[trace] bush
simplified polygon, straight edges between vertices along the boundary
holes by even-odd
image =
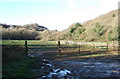
[[[73,33],[75,29],[76,28],[71,28],[70,31],[70,33]]]
[[[115,17],[115,14],[113,14],[112,17]]]
[[[77,23],[73,26],[75,27],[70,28],[70,31],[68,32],[73,33],[77,28],[83,26],[79,23]]]
[[[83,26],[79,23],[76,23],[75,26],[78,27]]]
[[[101,36],[107,31],[107,27],[104,26],[99,24],[100,23],[96,23],[95,28],[93,28],[94,33],[95,32],[100,36]]]
[[[81,27],[77,29],[77,32],[80,34],[85,31],[85,28]]]

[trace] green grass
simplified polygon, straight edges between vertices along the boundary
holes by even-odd
[[[36,68],[37,68],[36,62],[37,64],[38,62],[38,58],[32,58],[27,56],[27,54],[22,46],[6,46],[2,48],[2,75],[3,79],[10,77],[35,77],[35,73],[31,72],[31,69]]]
[[[39,45],[43,45],[44,44],[45,45],[52,44],[52,45],[56,44],[56,41],[47,41],[33,40],[27,40],[28,45],[37,45],[35,44]],[[0,40],[2,41],[1,44],[2,45],[24,45],[25,44],[25,40]]]
[[[37,63],[36,59],[34,59],[28,58],[28,59],[20,61],[21,62],[12,62],[5,64],[3,64],[3,78],[6,77],[35,77],[35,73],[31,72],[31,69],[34,67],[36,67],[35,63]]]

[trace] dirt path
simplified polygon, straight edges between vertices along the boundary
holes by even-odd
[[[77,56],[78,57],[74,56],[69,57],[63,56],[58,56],[58,53],[44,53],[41,55],[40,53],[36,53],[34,56],[42,57],[45,58],[50,59],[48,60],[52,63],[51,65],[55,66],[52,69],[52,71],[55,71],[55,69],[67,70],[71,72],[68,76],[72,76],[72,78],[70,79],[74,78],[77,79],[81,78],[85,79],[83,78],[97,78],[99,77],[104,78],[109,77],[115,79],[120,79],[120,60],[116,59],[119,57],[117,55],[111,56],[98,57],[94,57],[90,58],[90,57],[85,58],[87,57]],[[61,78],[56,78],[59,79],[63,79]],[[41,79],[40,77],[39,79]]]
[[[57,58],[52,61],[57,69],[58,66],[58,68],[60,67],[64,69],[64,68],[69,70],[71,71],[73,76],[80,77],[104,77],[102,78],[107,77],[111,77],[120,78],[120,64],[118,60],[115,58],[117,58],[116,56],[114,57],[111,56],[110,58],[110,56],[108,57],[92,58],[79,58],[81,57],[75,58],[76,57],[68,58],[63,58],[61,59]]]

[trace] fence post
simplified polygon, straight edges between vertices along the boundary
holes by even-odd
[[[58,48],[59,52],[61,52],[60,47],[60,41],[58,41]]]
[[[78,52],[80,52],[80,46],[82,45],[79,45],[79,49]]]
[[[120,60],[120,41],[118,41],[118,56]]]
[[[107,42],[107,46],[106,50],[108,51],[108,44]]]
[[[25,47],[26,53],[28,51],[27,42],[26,40],[25,42]]]
[[[91,52],[94,52],[94,45],[93,43]]]
[[[113,46],[112,44],[113,50],[114,52],[116,50],[115,43],[113,40],[112,42]]]

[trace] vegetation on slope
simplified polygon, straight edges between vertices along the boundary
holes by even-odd
[[[61,31],[62,35],[61,37],[65,38],[67,40],[74,40],[89,41],[113,41],[117,40],[118,36],[118,14],[117,10],[113,10],[115,11],[112,11],[106,14],[100,16],[92,20],[86,22],[82,24],[78,23],[75,23],[71,25],[68,29],[62,32]]]
[[[82,24],[80,23],[76,23],[72,24],[69,28],[63,31],[51,31],[46,28],[42,26],[40,26],[37,24],[28,24],[21,27],[22,26],[18,26],[14,25],[10,27],[9,25],[2,25],[3,31],[2,29],[3,33],[3,39],[25,39],[30,40],[31,38],[31,40],[35,39],[44,40],[70,40],[87,41],[114,41],[118,40],[118,10],[113,10],[115,11],[112,11],[106,14],[104,14],[92,20],[87,21]]]
[[[47,30],[47,28],[42,26],[39,26],[39,25],[35,23],[36,24],[28,24],[21,26],[16,25],[12,25],[0,24],[0,26],[2,29],[2,39],[6,39],[11,40],[9,39],[16,40],[32,40],[39,39],[38,36],[39,36],[39,32],[46,30]]]

